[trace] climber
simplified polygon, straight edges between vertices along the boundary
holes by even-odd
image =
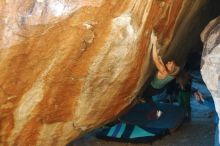
[[[159,110],[154,102],[153,103],[152,96],[153,96],[160,93],[164,90],[165,86],[174,79],[175,79],[180,69],[173,60],[169,61],[165,64],[164,63],[161,58],[158,54],[157,44],[157,38],[154,32],[154,30],[151,35],[152,46],[153,48],[152,53],[152,57],[157,69],[156,76],[155,74],[154,78],[146,88],[143,93],[143,99],[152,106],[154,107],[154,109],[149,115],[149,119],[157,119],[161,116],[162,112],[162,111]]]

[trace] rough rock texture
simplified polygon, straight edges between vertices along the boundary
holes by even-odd
[[[0,0],[0,38],[0,141],[0,145],[8,146],[59,145],[64,145],[70,140],[78,137],[82,134],[116,117],[122,110],[128,106],[138,93],[141,87],[148,78],[153,68],[152,62],[150,58],[150,35],[153,27],[158,35],[158,39],[163,48],[162,52],[165,57],[179,51],[175,46],[181,41],[181,36],[186,36],[192,29],[196,21],[192,21],[207,0],[106,0],[5,0]],[[180,56],[186,56],[188,51],[183,51]],[[169,48],[171,41],[173,45]]]
[[[220,117],[220,16],[219,16],[208,24],[204,30],[201,35],[201,38],[204,44],[203,52],[202,57],[201,72],[203,79],[212,95],[213,98],[215,103],[215,107],[219,117]],[[220,125],[218,125],[219,130],[220,129]],[[220,137],[219,135],[219,139],[220,141]]]

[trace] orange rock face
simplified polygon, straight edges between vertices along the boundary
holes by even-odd
[[[189,14],[195,14],[207,0],[179,0],[175,1],[171,0],[95,0],[46,0],[28,0],[24,1],[2,0],[0,4],[1,19],[0,32],[0,137],[0,145],[6,146],[47,145],[59,146],[64,145],[73,139],[78,137],[88,131],[114,118],[125,108],[131,103],[150,74],[153,67],[150,58],[150,35],[153,27],[158,35],[158,39],[163,48],[164,55],[178,27],[183,27],[190,19],[184,19]]]

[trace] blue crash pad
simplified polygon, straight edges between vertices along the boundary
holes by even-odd
[[[176,105],[171,104],[161,103],[157,104],[158,108],[163,112],[162,116],[158,119],[154,120],[149,120],[147,117],[147,116],[150,112],[152,109],[152,107],[145,103],[143,104],[139,104],[135,106],[124,115],[120,117],[120,121],[132,124],[138,125],[143,127],[156,128],[162,128],[173,129],[181,125],[182,121],[184,120],[185,114],[184,110],[180,107]]]

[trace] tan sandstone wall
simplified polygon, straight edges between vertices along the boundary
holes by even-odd
[[[114,118],[125,108],[129,105],[138,93],[141,87],[148,78],[153,68],[152,62],[150,58],[150,35],[153,27],[156,30],[160,44],[162,44],[163,54],[167,55],[171,40],[174,44],[180,41],[181,37],[177,37],[178,28],[182,28],[184,33],[191,32],[189,26],[191,19],[206,2],[206,0],[88,0],[0,0],[0,47],[0,145],[7,146],[40,146],[44,145],[59,146],[64,145],[72,139],[76,138],[88,131]],[[178,52],[174,45],[171,52]]]

